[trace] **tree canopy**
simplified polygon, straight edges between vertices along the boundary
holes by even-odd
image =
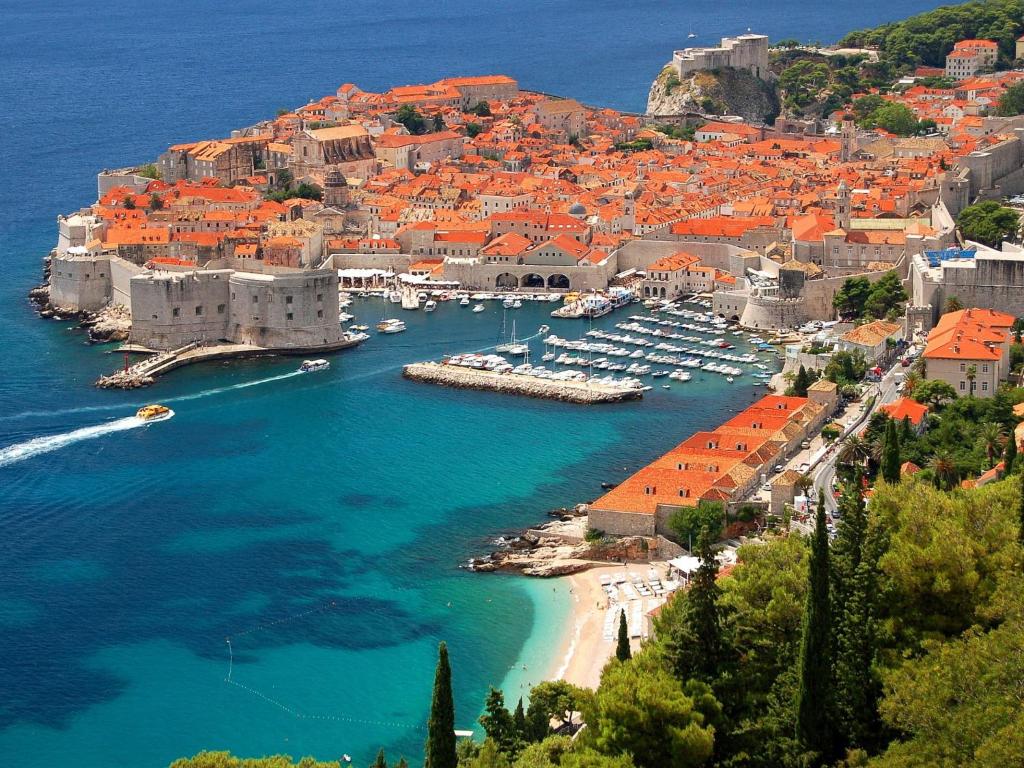
[[[1020,226],[1019,216],[1013,209],[1007,208],[992,200],[988,200],[966,207],[958,216],[957,223],[964,238],[993,247],[998,247],[1003,240],[1015,239]]]

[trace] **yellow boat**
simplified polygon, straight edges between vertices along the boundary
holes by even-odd
[[[136,412],[136,417],[145,421],[152,421],[165,419],[173,416],[173,411],[165,406],[157,404],[151,404],[141,408]]]

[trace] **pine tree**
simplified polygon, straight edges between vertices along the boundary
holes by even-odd
[[[802,397],[806,397],[808,387],[811,382],[810,376],[803,365],[801,365],[793,381],[792,388],[794,395]]]
[[[1017,458],[1018,451],[1016,442],[1016,438],[1013,432],[1011,431],[1005,445],[1003,457],[1004,468],[1004,472],[1007,476],[1013,471]]]
[[[887,421],[881,463],[881,474],[886,483],[897,484],[900,480],[900,467],[901,463],[899,438],[895,422],[891,419]]]
[[[494,741],[500,751],[510,753],[516,750],[517,737],[512,716],[504,705],[504,696],[501,690],[491,687],[486,700],[484,714],[480,716],[478,721],[484,729],[488,738]]]
[[[631,658],[631,651],[628,633],[627,623],[624,611],[620,611],[620,617],[616,653],[616,658],[621,662],[625,662]]]
[[[451,671],[446,643],[442,641],[439,646],[439,654],[436,668],[432,702],[428,723],[428,731],[425,749],[425,768],[457,768],[454,706],[451,681]]]
[[[370,768],[388,768],[388,765],[385,756],[384,748],[380,748],[374,761]]]
[[[721,608],[719,602],[721,591],[717,583],[718,566],[711,544],[711,537],[705,528],[698,539],[697,554],[701,562],[686,594],[682,621],[672,628],[666,646],[667,653],[678,679],[684,681],[693,678],[709,683],[715,678],[724,650]]]
[[[541,741],[546,738],[550,729],[550,716],[532,697],[527,710],[526,719],[527,736],[526,741],[533,742]]]
[[[528,728],[522,697],[520,697],[513,715],[513,724],[516,735],[522,742],[527,743],[532,741],[531,735]]]
[[[829,547],[824,506],[823,493],[816,512],[816,523],[811,542],[808,577],[808,591],[802,633],[797,701],[797,739],[808,749],[816,753],[821,761],[829,759],[834,753],[832,733],[832,671],[831,666],[833,637],[831,621]]]
[[[401,756],[395,768],[409,768],[408,763],[404,757],[405,756]]]

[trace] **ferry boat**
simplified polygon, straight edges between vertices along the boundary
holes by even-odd
[[[401,332],[406,330],[406,325],[403,320],[393,319],[388,319],[380,321],[376,326],[377,331],[384,334],[392,334]]]
[[[605,297],[598,294],[594,294],[583,298],[583,316],[591,318],[597,318],[609,314],[613,309],[613,305],[611,301]]]
[[[151,404],[141,408],[136,412],[136,417],[146,422],[162,421],[171,418],[174,414],[172,410],[165,406],[158,404]]]
[[[327,369],[330,367],[330,363],[325,359],[315,359],[311,360],[305,360],[299,367],[298,371],[302,373],[314,372]]]

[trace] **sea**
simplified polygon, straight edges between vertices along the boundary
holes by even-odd
[[[639,403],[591,407],[432,387],[402,380],[403,363],[493,346],[503,317],[497,302],[478,315],[449,302],[433,313],[405,312],[409,330],[331,357],[330,371],[296,376],[297,360],[284,358],[208,364],[176,371],[145,392],[98,391],[91,382],[121,364],[111,345],[90,346],[70,321],[39,320],[25,299],[55,238],[55,216],[94,201],[96,171],[152,160],[171,143],[219,136],[352,82],[370,90],[463,74],[506,73],[530,89],[573,96],[589,104],[643,111],[650,82],[675,48],[749,30],[826,43],[853,29],[899,18],[936,5],[922,0],[867,0],[823,6],[810,0],[452,1],[434,3],[309,0],[296,2],[0,1],[0,172],[0,752],[8,762],[84,768],[155,768],[204,749],[254,756],[280,752],[368,764],[377,749],[420,760],[438,641],[451,649],[458,728],[474,729],[488,685],[503,686],[510,705],[555,666],[571,603],[563,583],[467,572],[460,565],[491,548],[494,538],[544,520],[548,511],[586,501],[692,433],[718,423],[762,394],[748,375],[731,384],[713,373],[649,392]],[[514,313],[521,336],[548,322],[560,336],[584,333],[583,321],[551,320],[547,304],[528,304]],[[152,400],[174,408],[172,420],[140,427],[128,416]],[[350,311],[371,327],[389,309],[378,299],[357,299]],[[608,328],[628,314],[621,310],[594,325]]]

